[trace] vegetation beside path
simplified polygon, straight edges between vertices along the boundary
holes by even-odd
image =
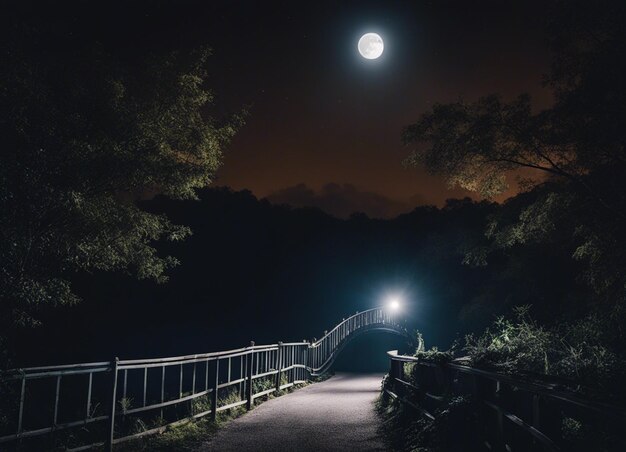
[[[183,451],[195,451],[204,443],[213,438],[216,434],[226,423],[243,415],[248,411],[242,406],[226,410],[218,413],[215,422],[208,416],[165,429],[163,433],[143,437],[120,444],[116,449],[122,452]],[[324,381],[333,374],[315,378],[308,383],[304,383],[257,398],[253,406],[295,391],[316,382]],[[240,400],[239,395],[233,392],[220,399],[218,405],[223,406]],[[198,411],[205,410],[203,404],[209,402],[199,401],[197,406],[193,407]],[[257,387],[254,392],[259,392],[269,388]],[[148,428],[143,425],[137,425],[137,429]]]

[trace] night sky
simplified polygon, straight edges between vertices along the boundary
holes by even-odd
[[[401,144],[401,131],[437,102],[474,99],[496,91],[509,99],[525,91],[532,94],[536,108],[550,104],[550,93],[542,87],[542,75],[547,71],[549,56],[541,31],[546,12],[541,2],[467,1],[421,1],[288,2],[214,1],[104,3],[75,3],[73,7],[35,4],[21,8],[29,20],[38,16],[44,24],[66,23],[67,32],[95,42],[131,60],[139,54],[209,46],[214,54],[209,61],[208,86],[215,92],[215,116],[231,114],[248,105],[251,114],[229,148],[214,185],[250,190],[257,197],[294,205],[314,205],[337,216],[346,217],[355,210],[372,216],[389,218],[423,204],[441,205],[447,198],[468,196],[463,190],[450,190],[440,178],[429,176],[422,169],[405,169],[401,163],[410,151]],[[385,52],[378,60],[366,60],[358,54],[356,46],[360,35],[371,31],[379,33],[385,41]],[[509,191],[500,201],[515,192]],[[56,14],[60,21],[50,20]]]
[[[402,161],[408,151],[399,140],[402,129],[437,102],[447,102],[462,98],[469,100],[496,91],[509,98],[525,91],[532,93],[538,108],[550,102],[548,93],[542,87],[541,78],[547,67],[548,55],[539,29],[542,11],[537,3],[492,1],[470,2],[457,1],[361,2],[314,2],[256,3],[231,2],[230,6],[203,10],[194,17],[192,29],[206,22],[206,36],[214,50],[215,82],[218,98],[231,108],[248,102],[253,105],[249,122],[233,142],[216,184],[251,190],[256,196],[296,205],[313,204],[342,217],[357,209],[373,216],[390,217],[424,203],[440,204],[447,198],[468,195],[461,190],[450,191],[443,181],[420,170],[403,168]],[[368,31],[378,32],[385,41],[385,52],[379,60],[363,60],[355,49],[359,36]]]

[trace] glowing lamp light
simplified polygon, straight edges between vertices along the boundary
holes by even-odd
[[[390,311],[395,312],[399,311],[401,307],[401,304],[399,298],[395,297],[393,297],[388,300],[387,305]]]

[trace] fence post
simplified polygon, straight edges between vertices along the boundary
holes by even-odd
[[[241,355],[240,360],[240,377],[243,381],[240,384],[240,398],[242,401],[245,397],[246,393],[246,381],[245,381],[247,373],[247,367],[246,369],[247,360],[247,356],[243,355]]]
[[[397,360],[395,363],[396,365],[396,377],[400,380],[405,381],[404,370],[405,365],[404,361]],[[406,386],[402,384],[398,384],[396,388],[396,390],[398,394],[402,393],[406,394],[408,391]]]
[[[392,388],[392,390],[397,391],[396,388],[396,379],[399,378],[399,369],[398,365],[399,361],[396,360],[391,357],[390,358],[390,388]]]
[[[282,363],[283,343],[278,341],[278,345],[276,357],[276,362],[275,367],[277,371],[275,384],[275,388],[276,392],[280,391],[282,372]]]
[[[500,450],[506,450],[506,444],[504,434],[504,418],[501,409],[503,403],[503,399],[504,389],[502,384],[500,380],[496,380],[495,393],[494,392],[495,405],[497,406],[496,415],[496,438],[497,443],[496,447]]]
[[[219,376],[219,358],[216,358],[215,363],[215,376],[214,380],[213,391],[211,395],[211,419],[215,422],[217,415],[218,396]]]
[[[308,357],[309,353],[310,344],[305,340],[303,341],[306,345],[306,347],[303,352],[303,357],[304,371],[303,375],[305,380],[310,380],[310,375],[308,363],[309,359]]]
[[[109,452],[113,450],[113,449],[115,418],[116,401],[117,385],[118,365],[119,359],[117,356],[112,363],[112,387],[111,404],[109,414],[109,426],[108,437],[106,441],[106,447]]]
[[[246,409],[249,410],[252,408],[253,400],[253,375],[254,353],[254,349],[252,348],[248,356],[247,377],[248,383],[247,388],[247,398]],[[254,341],[250,341],[250,347],[254,347],[255,343]]]

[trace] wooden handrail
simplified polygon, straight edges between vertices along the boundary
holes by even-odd
[[[540,414],[540,400],[551,400],[558,404],[564,412],[568,406],[586,410],[591,413],[589,417],[615,421],[622,425],[626,420],[626,409],[619,405],[587,399],[576,393],[562,389],[560,383],[538,382],[453,362],[433,363],[413,356],[399,355],[397,350],[387,352],[390,362],[389,377],[383,390],[387,394],[415,408],[427,417],[433,419],[434,414],[414,399],[429,400],[438,405],[445,401],[445,395],[463,395],[463,387],[460,376],[465,375],[469,379],[469,387],[474,388],[468,393],[475,401],[490,408],[500,420],[496,423],[499,429],[496,433],[502,440],[504,433],[502,422],[506,419],[523,431],[548,450],[560,450],[560,431],[544,431],[541,421],[545,414]],[[512,412],[506,406],[512,407],[519,402],[520,395],[504,403],[502,389],[504,385],[519,394],[521,390],[527,396],[528,402],[533,408],[530,420],[524,420],[522,416]],[[423,373],[436,372],[439,377],[438,382],[445,381],[444,387],[432,388],[432,379],[426,378],[411,382],[406,379],[404,366],[408,362],[423,369]],[[431,393],[437,389],[445,391],[441,396],[435,396]],[[414,371],[413,375],[422,375]],[[484,390],[478,391],[480,385]],[[488,381],[494,384],[483,384]],[[514,437],[508,441],[516,441]]]

